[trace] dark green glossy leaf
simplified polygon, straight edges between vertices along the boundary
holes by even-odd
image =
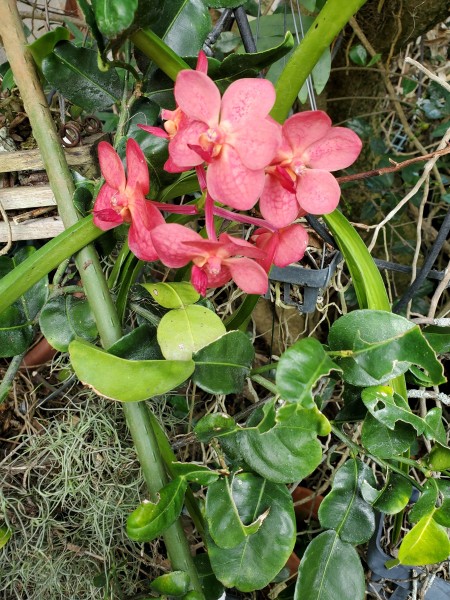
[[[209,442],[211,439],[225,435],[238,429],[232,417],[224,413],[216,413],[203,416],[194,428],[194,431],[199,441],[205,443]]]
[[[56,46],[51,54],[42,61],[42,69],[47,81],[72,102],[87,111],[93,112],[108,108],[121,98],[122,91],[120,80],[114,68],[107,71],[100,71],[97,64],[97,52],[83,48],[77,48],[70,43],[63,41]]]
[[[158,494],[158,498],[156,503],[150,502],[141,503],[129,516],[127,520],[127,534],[133,540],[141,542],[147,542],[151,541],[162,534],[179,516],[182,510],[187,483],[183,478],[176,478],[161,489]]]
[[[427,425],[425,429],[424,434],[427,439],[435,440],[444,445],[446,444],[447,440],[447,433],[442,418],[442,409],[439,407],[434,407],[428,411],[424,419]]]
[[[29,346],[33,339],[33,327],[32,322],[46,301],[48,294],[48,280],[47,275],[25,292],[21,297],[0,313],[0,357],[11,357],[23,353]],[[0,256],[0,279],[15,269],[35,252],[35,248],[28,246],[22,248],[11,257],[5,256]]]
[[[298,403],[305,408],[315,408],[315,404],[312,392],[314,386],[320,378],[329,375],[332,370],[341,371],[340,367],[329,358],[320,342],[313,338],[305,338],[297,342],[286,351],[282,355],[277,366],[276,377],[276,383],[280,395],[285,401]]]
[[[214,8],[235,8],[240,6],[244,3],[240,0],[206,0],[206,3],[209,7]]]
[[[359,460],[350,459],[336,473],[331,491],[322,502],[319,509],[319,519],[322,527],[336,530],[341,540],[355,545],[367,542],[373,534],[375,527],[374,511],[371,505],[365,501],[361,494],[361,487],[365,481],[374,486],[376,481],[370,468]]]
[[[131,26],[133,22],[135,14],[138,4],[138,0],[122,0],[115,2],[101,0],[94,3],[96,20],[100,30],[106,37],[111,38],[115,37]]]
[[[356,310],[340,318],[332,325],[329,335],[330,348],[334,351],[344,351],[345,357],[333,358],[342,367],[344,380],[353,385],[366,387],[381,384],[407,371],[412,363],[426,370],[434,385],[444,382],[442,366],[436,358],[435,354],[418,327],[403,317],[386,311],[372,310]]]
[[[247,335],[239,331],[233,331],[225,334],[193,355],[193,359],[196,365],[192,380],[204,390],[215,394],[222,394],[239,393],[242,389],[246,378],[249,374],[251,365],[254,358],[254,349],[252,343]]]
[[[295,541],[295,521],[292,500],[286,486],[272,483],[249,473],[242,473],[234,477],[232,489],[233,499],[242,522],[248,524],[254,522],[257,517],[269,510],[268,514],[258,531],[233,548],[226,549],[218,547],[211,538],[208,543],[209,558],[217,578],[227,587],[235,587],[239,590],[245,592],[263,588],[275,577],[285,564],[293,549]]]
[[[349,54],[352,61],[356,64],[360,66],[364,66],[367,61],[367,52],[364,46],[357,44],[350,49]]]
[[[317,408],[305,409],[297,404],[290,404],[282,407],[275,413],[274,401],[265,405],[263,409],[264,419],[255,427],[243,429],[238,433],[238,442],[241,454],[248,465],[262,476],[272,481],[280,483],[287,483],[301,480],[312,472],[320,463],[322,459],[322,447],[317,437],[327,435],[330,431],[330,425],[325,416],[321,414]]]
[[[170,309],[183,308],[188,305],[194,304],[200,299],[200,295],[189,282],[165,282],[163,283],[151,283],[141,284],[150,294],[155,301],[163,307]]]
[[[445,327],[429,326],[423,330],[423,334],[426,339],[431,346],[437,354],[450,353],[450,327]]]
[[[208,526],[208,531],[217,546],[228,549],[233,548],[245,541],[250,536],[256,533],[260,528],[267,515],[267,511],[260,513],[250,524],[244,524],[241,519],[233,495],[236,493],[234,489],[234,485],[242,485],[239,478],[235,484],[235,478],[229,478],[225,477],[218,480],[209,486],[206,498],[205,511],[205,515]]]
[[[373,454],[381,458],[388,458],[397,456],[408,450],[417,438],[417,435],[413,427],[408,424],[401,422],[397,422],[393,430],[388,428],[368,413],[364,420],[361,435],[361,439],[362,443],[367,450]]]
[[[74,339],[69,346],[69,350],[72,366],[80,381],[90,386],[100,395],[116,400],[127,402],[141,401],[167,392],[177,387],[182,383],[193,373],[194,363],[189,360],[126,360],[110,354],[91,344]]]
[[[163,316],[158,327],[157,338],[163,354],[169,360],[190,360],[193,354],[223,335],[225,331],[225,327],[219,317],[212,311],[202,306],[196,305],[189,305],[184,308],[172,310]]]
[[[450,483],[448,480],[440,479],[436,481],[439,492],[440,501],[440,505],[435,512],[433,516],[434,520],[443,526],[449,528],[450,526]]]
[[[214,75],[214,79],[223,79],[231,77],[236,78],[239,74],[249,69],[254,69],[255,73],[260,70],[266,68],[286,55],[294,47],[294,39],[289,31],[284,34],[284,38],[277,45],[255,53],[235,53],[226,57],[222,62]]]
[[[400,546],[398,554],[398,558],[401,564],[413,566],[417,566],[437,563],[446,560],[450,553],[450,542],[445,528],[434,520],[432,513],[421,519],[405,537]]]
[[[376,490],[369,482],[364,481],[361,487],[361,493],[365,500],[371,504],[377,510],[386,514],[396,514],[403,510],[410,500],[412,489],[412,484],[405,478],[395,473],[391,472],[388,477],[385,484],[381,490]]]
[[[335,531],[325,531],[317,536],[309,545],[301,560],[294,599],[299,600],[313,599],[318,600],[362,600],[365,596],[365,585],[364,572],[358,554],[352,545],[341,540]]]
[[[70,32],[64,27],[57,27],[53,30],[48,32],[40,37],[32,43],[28,45],[28,49],[29,49],[37,66],[41,69],[43,59],[51,53],[57,43],[63,40],[69,40],[70,36]]]
[[[98,335],[96,324],[88,302],[85,298],[77,298],[72,295],[56,296],[48,301],[40,314],[39,323],[42,332],[51,346],[62,352],[66,352],[71,341],[76,338],[81,338],[88,341],[94,341]]]
[[[217,579],[212,569],[207,553],[202,553],[193,557],[194,563],[197,570],[202,587],[206,600],[219,600],[223,595],[224,589],[222,584]]]
[[[148,323],[144,323],[121,338],[112,346],[108,348],[108,353],[125,359],[141,361],[146,360],[162,360],[163,357],[156,340],[156,328]]]
[[[158,577],[151,582],[150,587],[152,590],[158,593],[170,596],[182,596],[188,592],[190,585],[190,577],[188,573],[184,571],[171,571],[173,572],[166,573]]]
[[[220,473],[212,470],[207,467],[193,463],[172,462],[170,466],[171,470],[175,475],[197,484],[207,486],[216,481],[220,477]]]

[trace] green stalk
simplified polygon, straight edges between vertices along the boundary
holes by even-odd
[[[74,185],[31,55],[26,47],[26,42],[15,0],[4,0],[0,27],[0,35],[33,130],[33,134],[40,149],[51,187],[58,205],[58,209],[65,226],[72,227],[75,234],[81,230],[90,232],[92,240],[102,233],[86,218],[80,226],[77,213],[72,201]],[[122,336],[121,326],[96,253],[91,245],[81,250],[75,258],[85,291],[94,315],[103,345],[108,348]],[[167,481],[159,449],[151,424],[147,407],[144,403],[125,403],[123,407],[149,490],[153,496]],[[194,589],[201,593],[201,587],[198,577],[181,524],[177,522],[166,531],[164,537],[173,568],[189,572]],[[9,281],[7,301],[19,296],[30,286],[28,275],[40,279],[49,269],[47,264],[43,267],[38,264],[35,257],[42,261],[42,255],[38,251],[33,255],[34,261],[31,265],[27,261],[21,265],[22,271],[18,274],[19,268],[14,271],[16,289],[12,290],[14,282]],[[59,249],[53,261],[62,262],[68,255],[60,246],[63,235],[48,244]],[[44,250],[44,256],[50,256],[48,248]],[[25,282],[21,282],[21,275],[26,275]],[[2,294],[0,302],[6,303]],[[85,237],[84,244],[91,241]]]
[[[184,69],[190,69],[190,66],[180,57],[156,35],[150,30],[140,29],[130,37],[133,44],[138,48],[160,68],[164,72],[173,80],[175,80],[178,72]]]
[[[285,66],[275,86],[277,95],[276,101],[271,113],[272,118],[282,123],[286,119],[299,92],[318,60],[354,14],[364,5],[367,0],[328,0]]]

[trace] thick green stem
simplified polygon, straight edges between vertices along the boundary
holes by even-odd
[[[185,69],[190,69],[189,65],[181,58],[155,34],[150,30],[139,30],[130,37],[132,43],[138,48],[160,68],[164,72],[174,81],[179,71]]]
[[[276,84],[277,99],[270,115],[281,124],[287,117],[292,106],[296,99],[299,92],[313,68],[323,53],[351,18],[367,0],[328,0],[301,42],[294,52],[284,68]]]
[[[33,130],[33,134],[39,147],[61,217],[66,227],[73,227],[75,233],[85,229],[93,236],[84,240],[85,245],[102,232],[94,232],[92,223],[86,219],[80,226],[77,213],[72,201],[74,186],[46,100],[30,54],[26,47],[26,42],[15,0],[4,0],[2,16],[0,23],[0,35]],[[94,315],[103,345],[107,348],[116,342],[122,335],[121,326],[96,253],[92,246],[87,246],[78,253],[75,260],[82,279],[82,283]],[[124,405],[124,410],[150,492],[153,496],[167,481],[163,464],[146,405],[142,403]],[[181,525],[178,521],[166,531],[164,537],[173,569],[189,571],[194,589],[201,593],[201,587]],[[30,285],[29,279],[23,283],[16,268],[12,280],[2,285],[9,290],[9,302],[13,296],[19,297]],[[42,256],[38,251],[33,255],[34,261],[31,268],[29,262],[23,269],[25,273],[32,274],[38,280],[49,270],[48,265],[40,266],[35,257],[42,263]],[[58,248],[57,261],[61,263],[67,256],[60,247],[60,240],[53,240],[49,245]],[[5,303],[4,297],[0,296],[1,302]],[[50,254],[47,247],[44,253]]]
[[[0,406],[7,396],[11,387],[18,370],[25,355],[25,353],[23,353],[14,357],[13,357],[3,378],[0,384]]]

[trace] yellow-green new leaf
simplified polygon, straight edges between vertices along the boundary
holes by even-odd
[[[200,299],[200,295],[189,282],[163,282],[161,283],[151,283],[141,284],[150,294],[155,301],[162,307],[170,309],[182,308],[188,305],[194,304]]]
[[[69,352],[73,368],[80,381],[92,387],[99,395],[124,402],[137,402],[165,393],[177,387],[182,383],[192,374],[195,364],[190,360],[128,360],[112,355],[101,349],[84,341],[74,340],[69,344]]]
[[[450,554],[450,542],[447,534],[445,528],[438,524],[433,517],[434,512],[421,519],[405,537],[399,549],[398,558],[400,563],[411,566],[427,565],[441,562],[447,559]]]

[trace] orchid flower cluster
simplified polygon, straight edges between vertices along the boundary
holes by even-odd
[[[204,198],[206,239],[189,227],[166,222],[161,212],[196,213],[196,207],[165,204],[146,199],[150,187],[148,169],[144,154],[135,140],[128,139],[126,147],[127,177],[119,156],[110,144],[101,141],[98,152],[101,170],[105,180],[94,204],[94,223],[104,231],[124,222],[130,223],[128,242],[131,252],[144,261],[160,260],[166,267],[179,268],[192,262],[191,283],[204,296],[208,288],[219,287],[232,280],[246,293],[264,294],[268,287],[268,274],[272,264],[282,268],[303,258],[309,240],[306,230],[297,220],[307,214],[325,215],[337,208],[341,190],[332,172],[350,166],[361,152],[361,140],[352,130],[332,126],[330,118],[322,111],[307,111],[293,115],[281,126],[269,116],[276,98],[274,86],[268,80],[246,78],[233,82],[222,96],[214,81],[207,76],[207,57],[200,52],[196,70],[181,70],[177,77],[174,89],[176,110],[162,110],[164,129],[140,125],[147,133],[168,139],[169,157],[164,166],[165,170],[175,173],[195,169]],[[215,217],[257,227],[248,241],[223,233],[216,235]],[[243,212],[253,209],[258,202],[262,219]]]

